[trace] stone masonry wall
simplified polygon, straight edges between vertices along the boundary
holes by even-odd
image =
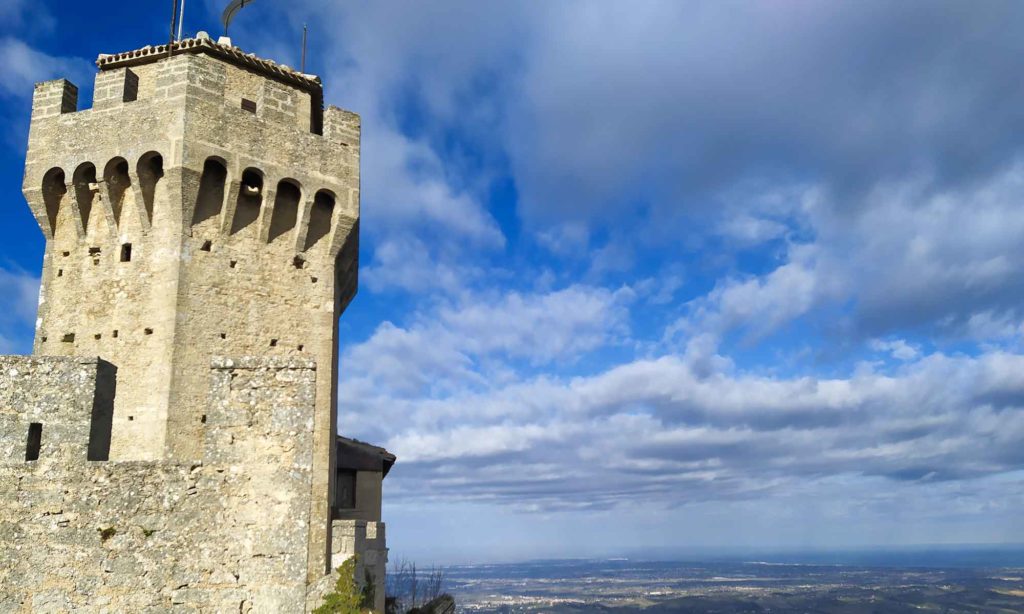
[[[316,371],[313,361],[281,358],[216,359],[211,371],[211,391],[203,460],[186,463],[163,461],[87,461],[89,430],[81,416],[104,404],[102,362],[95,359],[44,357],[0,357],[0,532],[0,612],[307,612],[307,567]],[[43,422],[39,460],[25,461],[25,422]]]
[[[357,555],[355,578],[361,587],[367,581],[374,583],[374,612],[384,612],[385,604],[385,578],[388,556],[384,523],[361,520],[333,520],[332,558],[331,565],[335,569],[353,555]]]

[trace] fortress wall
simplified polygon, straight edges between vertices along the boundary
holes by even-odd
[[[86,460],[94,405],[104,406],[109,385],[102,360],[67,357],[0,357],[0,513],[0,612],[305,612],[316,371],[313,361],[287,358],[216,359],[211,369],[211,391],[203,460],[190,463],[155,461],[108,462]],[[44,422],[38,460],[25,461],[26,424]]]

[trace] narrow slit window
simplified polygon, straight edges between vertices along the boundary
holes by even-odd
[[[120,259],[121,262],[130,262],[132,255],[132,243],[126,243],[121,246]]]
[[[30,423],[28,432],[25,459],[27,461],[33,461],[38,460],[40,453],[41,445],[42,423]]]
[[[122,99],[123,102],[132,102],[136,101],[138,97],[139,79],[136,73],[126,68],[125,73],[124,89]]]

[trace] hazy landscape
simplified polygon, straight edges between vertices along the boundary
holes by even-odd
[[[1024,566],[1020,551],[1001,550],[991,551],[960,551],[773,555],[764,560],[722,560],[710,562],[665,562],[622,559],[597,560],[585,559],[542,561],[513,564],[455,566],[447,569],[447,590],[454,595],[462,612],[526,613],[530,612],[630,614],[643,611],[648,614],[793,612],[808,613],[929,612],[1024,612]]]

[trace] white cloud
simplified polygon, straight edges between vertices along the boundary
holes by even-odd
[[[886,340],[878,339],[872,339],[869,344],[873,351],[890,353],[892,357],[898,360],[905,361],[914,360],[920,356],[920,352],[918,348],[901,339]]]
[[[361,263],[360,281],[372,291],[379,292],[395,288],[421,293],[440,292],[450,295],[460,294],[466,286],[483,275],[483,271],[478,267],[465,263],[457,250],[453,253],[408,233],[392,233],[376,242],[371,260]]]
[[[40,278],[18,268],[0,268],[0,296],[5,297],[5,308],[0,313],[0,353],[23,353],[30,350],[38,304]]]
[[[643,496],[645,504],[672,505],[720,499],[791,496],[820,480],[844,480],[854,484],[878,477],[900,483],[941,483],[1016,471],[1021,461],[1017,443],[1024,430],[1024,356],[995,353],[977,358],[930,355],[912,362],[897,376],[870,374],[844,379],[793,378],[777,379],[740,374],[697,375],[685,362],[673,357],[635,361],[592,376],[558,380],[539,378],[494,385],[473,394],[463,390],[438,399],[403,401],[375,418],[387,427],[389,447],[402,459],[393,477],[407,497],[427,497],[440,492],[447,500],[487,498],[515,505],[521,501],[555,510],[569,503],[583,508],[612,506]]]
[[[370,116],[364,119],[364,137],[362,145],[362,179],[371,197],[367,219],[382,221],[384,225],[415,226],[421,231],[433,232],[440,241],[461,241],[468,240],[492,247],[503,247],[504,237],[493,219],[482,206],[479,200],[464,190],[455,189],[445,178],[445,165],[434,151],[424,142],[410,139],[374,115],[372,106]]]
[[[411,325],[402,328],[390,322],[382,323],[367,341],[346,350],[342,358],[345,369],[341,382],[351,396],[378,396],[385,393],[412,399],[419,397],[435,398],[455,394],[460,390],[485,388],[495,382],[515,376],[516,369],[511,363],[518,360],[535,366],[573,363],[584,353],[623,341],[629,330],[627,306],[634,294],[627,288],[612,291],[596,287],[575,285],[555,291],[532,293],[511,292],[496,296],[469,294],[457,303],[440,305],[428,312],[419,314]]]
[[[0,61],[6,67],[0,79],[0,91],[9,96],[20,97],[31,97],[34,83],[61,77],[67,78],[80,86],[89,86],[86,82],[93,71],[88,62],[79,58],[52,56],[32,48],[20,40],[10,37],[0,38]]]
[[[799,245],[790,247],[790,261],[762,276],[749,276],[744,279],[728,278],[720,280],[712,291],[690,303],[691,313],[668,328],[669,337],[682,333],[692,335],[707,333],[721,335],[733,329],[744,329],[754,340],[805,314],[825,301],[834,300],[844,295],[846,279],[821,274],[819,263],[820,251],[816,245]]]
[[[601,347],[627,332],[627,318],[626,305],[633,299],[633,292],[628,287],[613,291],[586,286],[576,285],[564,289],[540,294],[507,293],[494,301],[479,302],[442,309],[438,315],[439,323],[453,334],[473,355],[500,352],[511,357],[525,357],[539,365],[557,359],[571,359],[583,352]]]

